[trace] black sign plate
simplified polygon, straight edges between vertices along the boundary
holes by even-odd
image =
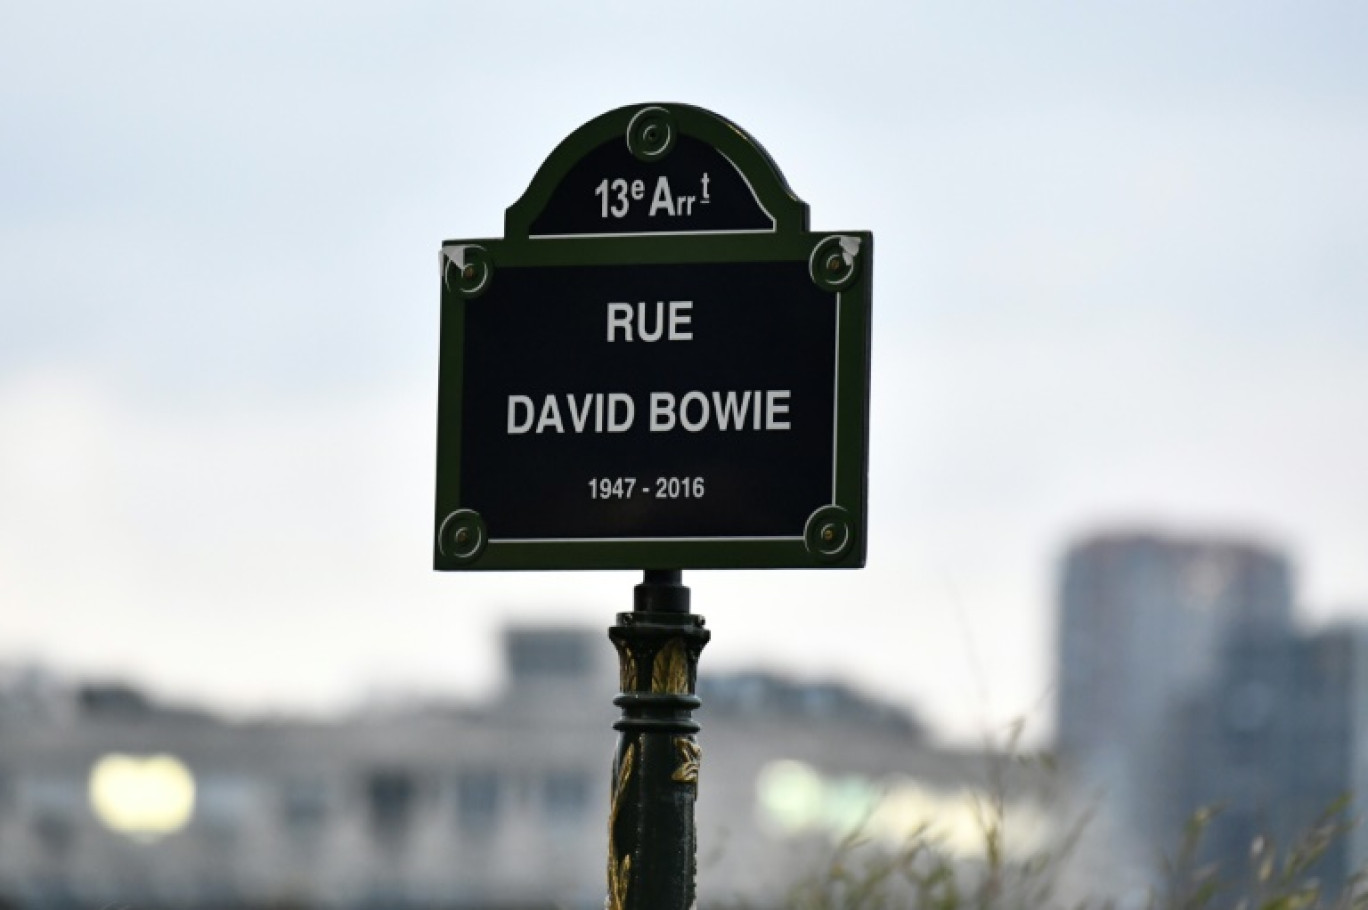
[[[806,206],[793,197],[764,152],[734,125],[695,107],[672,105],[626,108],[606,114],[574,133],[549,157],[523,199],[509,209],[506,239],[449,242],[443,246],[435,566],[440,569],[648,568],[861,566],[864,560],[871,236],[867,233],[812,234],[806,230]]]

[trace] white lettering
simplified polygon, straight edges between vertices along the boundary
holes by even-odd
[[[663,301],[657,301],[655,305],[655,327],[653,332],[647,328],[647,305],[645,301],[638,303],[637,311],[638,317],[637,322],[639,335],[642,341],[649,342],[657,341],[661,338],[664,328],[664,321],[663,314],[664,308]]]
[[[536,427],[536,432],[539,434],[552,425],[557,433],[564,433],[564,428],[561,419],[558,406],[554,395],[546,395]]]
[[[722,393],[716,391],[712,393],[713,408],[717,415],[718,428],[724,430],[733,429],[740,430],[744,429],[746,412],[750,408],[752,393],[747,389],[738,400],[736,391],[727,391],[724,398]]]
[[[532,427],[533,417],[533,407],[531,399],[524,395],[509,395],[508,400],[508,415],[507,434],[512,435],[525,433]],[[526,416],[519,416],[520,411]]]
[[[672,341],[686,341],[693,340],[691,327],[693,302],[688,300],[675,300],[667,302],[658,300],[652,304],[646,301],[637,302],[635,306],[627,302],[608,302],[607,307],[607,342],[619,341],[619,334],[626,341],[656,342],[665,337]]]
[[[576,408],[574,395],[570,394],[566,396],[571,418],[571,422],[576,433],[583,433],[586,427],[595,396],[587,393],[583,396],[581,409]]]
[[[678,398],[671,392],[651,392],[649,431],[654,432],[669,432],[677,426],[690,433],[698,433],[712,427],[719,431],[784,431],[792,428],[789,418],[791,390],[742,390],[738,391],[688,391]]]
[[[682,340],[693,340],[692,332],[683,328],[691,324],[691,315],[692,301],[684,300],[670,301],[670,310],[669,337],[671,341]]]
[[[785,431],[791,429],[791,390],[691,390],[680,395],[665,391],[650,391],[648,401],[649,418],[648,429],[651,433],[670,432],[677,428],[690,433],[708,431]],[[632,394],[623,392],[587,393],[546,394],[538,401],[529,395],[513,394],[507,396],[506,432],[511,435],[554,433],[628,433],[635,424],[636,402]]]
[[[649,428],[651,432],[663,432],[671,430],[675,426],[674,405],[674,394],[667,392],[652,392],[650,398],[650,423]]]
[[[684,395],[679,408],[679,422],[687,432],[698,432],[706,427],[710,416],[710,411],[707,397],[703,392],[692,391]],[[699,418],[695,421],[689,421],[689,406],[691,402],[697,402],[701,411]]]
[[[625,333],[625,340],[629,342],[633,340],[631,323],[632,317],[632,304],[625,302],[609,302],[607,313],[607,342],[615,342],[615,328],[621,328]]]
[[[787,430],[791,428],[788,419],[780,420],[778,416],[787,414],[789,410],[788,400],[790,396],[790,390],[771,390],[767,392],[766,409],[766,430]],[[784,403],[779,403],[781,398]]]
[[[608,422],[607,431],[611,433],[618,432],[624,432],[632,426],[634,419],[634,403],[631,397],[624,393],[609,393],[608,398]],[[623,416],[619,418],[619,406],[623,406]]]
[[[648,213],[648,217],[654,217],[659,209],[663,209],[667,215],[672,216],[676,214],[668,178],[662,174],[658,179]]]

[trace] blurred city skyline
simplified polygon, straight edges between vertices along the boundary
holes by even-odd
[[[875,240],[870,566],[861,572],[685,573],[713,635],[704,669],[760,665],[853,683],[910,704],[936,733],[967,742],[1020,716],[1042,737],[1051,731],[1056,560],[1078,536],[1116,528],[1246,538],[1289,554],[1299,614],[1313,621],[1368,612],[1368,258],[1368,60],[1368,9],[1352,3],[1071,8],[1054,4],[779,4],[698,4],[676,14],[629,6],[243,5],[218,9],[80,4],[9,6],[0,25],[0,661],[33,659],[67,671],[129,677],[162,693],[242,712],[335,710],[369,688],[478,694],[497,685],[496,630],[510,622],[545,620],[607,625],[629,604],[636,573],[439,575],[429,570],[436,383],[438,246],[446,238],[501,235],[503,215],[559,140],[596,114],[631,102],[680,101],[707,107],[745,127],[768,149],[820,229],[872,229]]]

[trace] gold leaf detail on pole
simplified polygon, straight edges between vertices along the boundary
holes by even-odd
[[[701,759],[701,748],[694,740],[684,736],[675,736],[673,742],[680,763],[672,775],[673,781],[697,785]]]
[[[627,693],[636,691],[637,687],[636,674],[636,660],[629,646],[619,643],[620,692]]]
[[[687,649],[683,639],[674,638],[656,654],[652,668],[652,677],[651,692],[658,694],[687,694],[689,685],[689,667]]]
[[[605,910],[625,910],[626,906],[627,890],[630,876],[631,856],[622,857],[620,865],[616,870],[611,861],[609,867],[609,894],[605,904]]]
[[[629,745],[619,766],[617,779],[610,803],[608,857],[607,868],[608,892],[604,910],[625,910],[631,867],[631,856],[618,857],[615,829],[618,816],[632,772],[634,763],[634,745]]]

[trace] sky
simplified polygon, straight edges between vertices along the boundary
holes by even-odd
[[[875,236],[869,566],[861,571],[690,572],[684,577],[713,634],[704,670],[759,666],[815,679],[836,677],[912,707],[947,741],[974,741],[1019,718],[1038,739],[1052,731],[1055,580],[1061,553],[1082,535],[1120,527],[1245,538],[1285,551],[1297,569],[1298,606],[1307,623],[1368,616],[1368,30],[1368,6],[1355,2],[954,2],[438,3],[0,3],[0,662],[36,661],[68,674],[130,678],[166,696],[240,712],[328,712],[380,691],[483,697],[499,685],[498,630],[508,623],[608,624],[630,604],[636,573],[433,573],[431,565],[438,314],[437,250],[444,238],[501,236],[504,214],[557,143],[586,120],[628,103],[686,101],[738,122],[764,145],[810,210],[813,230],[872,230]]]

